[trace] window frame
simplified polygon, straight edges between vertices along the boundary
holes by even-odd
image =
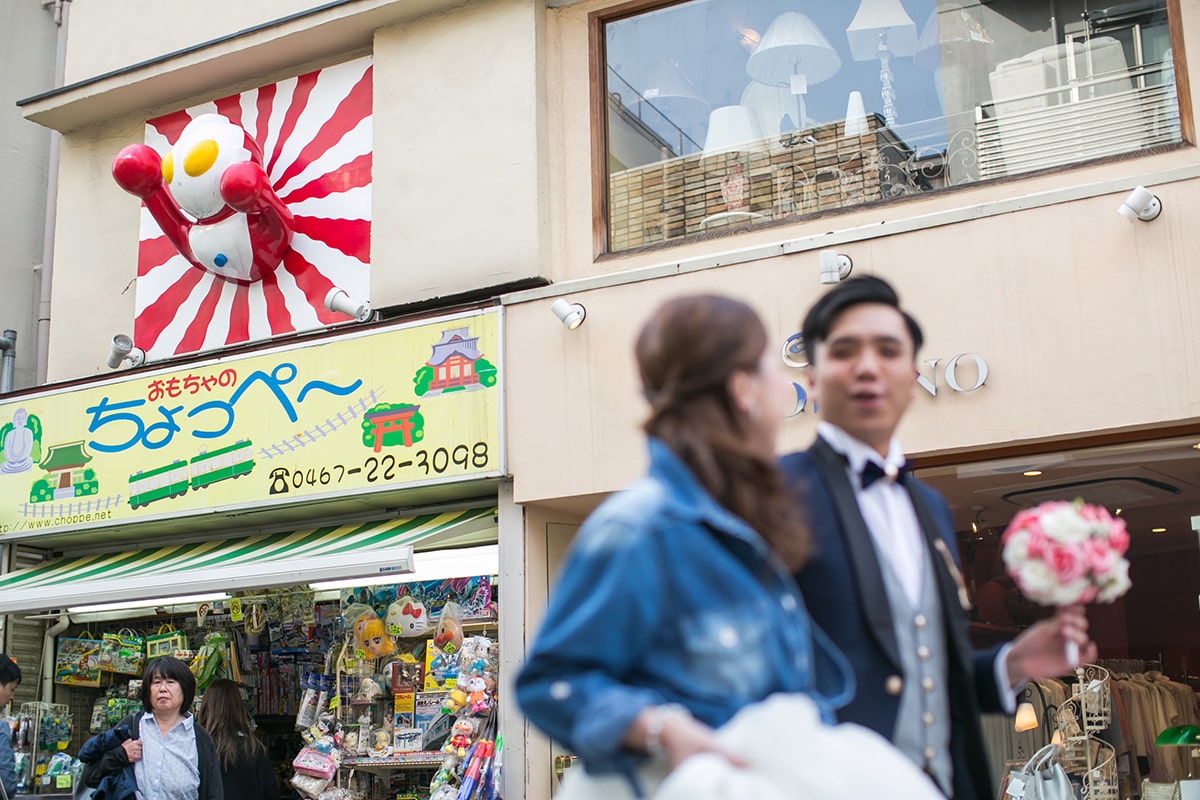
[[[703,241],[798,224],[808,220],[862,210],[863,204],[821,210],[787,219],[763,221],[749,228],[741,227],[637,246],[617,251],[610,249],[608,147],[609,113],[606,88],[607,76],[606,25],[633,16],[684,4],[695,0],[630,0],[588,13],[587,17],[589,48],[589,95],[591,146],[592,249],[593,261],[683,246]],[[1180,143],[1090,159],[1016,174],[988,178],[915,195],[922,197],[1028,180],[1047,175],[1073,171],[1100,163],[1122,161],[1197,145],[1182,25],[1181,0],[1165,0],[1169,34],[1172,51],[1180,122]],[[910,196],[905,195],[866,203],[873,208],[907,201]]]

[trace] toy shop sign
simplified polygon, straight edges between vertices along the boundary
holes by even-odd
[[[138,371],[93,386],[29,395],[0,406],[0,538],[24,538],[46,533],[281,504],[451,482],[504,474],[499,416],[500,358],[498,311],[488,310],[377,331],[364,331],[321,344],[298,344],[264,353],[194,363],[184,368]]]

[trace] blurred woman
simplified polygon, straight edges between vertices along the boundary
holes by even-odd
[[[748,305],[729,298],[703,295],[676,298],[657,309],[636,340],[635,355],[650,414],[643,428],[648,435],[649,465],[646,476],[604,502],[585,522],[566,557],[541,628],[516,682],[519,705],[536,726],[579,756],[588,775],[622,774],[638,787],[635,769],[655,758],[671,769],[696,752],[724,753],[713,732],[744,707],[779,692],[808,693],[827,721],[853,691],[848,663],[811,622],[792,576],[806,560],[808,538],[774,463],[776,435],[795,397],[762,322]]]
[[[18,781],[15,771],[15,755],[11,740],[13,730],[6,720],[0,727],[0,778],[5,794],[9,798],[14,797],[17,791]],[[17,664],[7,655],[0,653],[0,713],[11,703],[16,688],[22,680],[22,673]]]
[[[225,800],[274,800],[279,796],[274,770],[265,747],[255,736],[251,719],[236,683],[226,679],[217,679],[212,682],[203,695],[197,720],[213,739],[219,760]]]
[[[96,788],[105,778],[111,781],[105,791],[107,800],[125,800],[136,795],[137,800],[223,800],[221,775],[214,742],[189,712],[195,695],[195,679],[185,663],[175,658],[165,656],[150,660],[144,670],[141,697],[144,710],[127,717],[111,730],[92,737],[80,750],[80,760],[87,764],[84,775],[86,785]]]

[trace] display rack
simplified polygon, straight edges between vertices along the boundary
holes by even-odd
[[[44,774],[41,770],[43,759],[48,762],[50,757],[70,745],[73,722],[70,705],[41,702],[27,702],[20,706],[18,716],[18,751],[27,754],[24,774],[19,776],[26,794],[44,794],[71,790],[70,776],[53,776]],[[66,786],[60,784],[58,778],[66,778]]]
[[[1058,729],[1062,735],[1064,751],[1062,759],[1064,769],[1082,775],[1082,786],[1080,800],[1119,800],[1119,780],[1115,751],[1112,745],[1097,736],[1110,727],[1112,719],[1111,676],[1107,669],[1093,664],[1081,664],[1076,669],[1076,681],[1071,686],[1071,696],[1058,708]]]

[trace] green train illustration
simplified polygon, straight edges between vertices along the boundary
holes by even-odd
[[[135,509],[161,499],[183,496],[190,490],[194,491],[226,479],[236,478],[251,472],[254,466],[252,442],[244,439],[212,451],[203,451],[186,462],[181,459],[160,467],[136,473],[129,478],[129,505]]]

